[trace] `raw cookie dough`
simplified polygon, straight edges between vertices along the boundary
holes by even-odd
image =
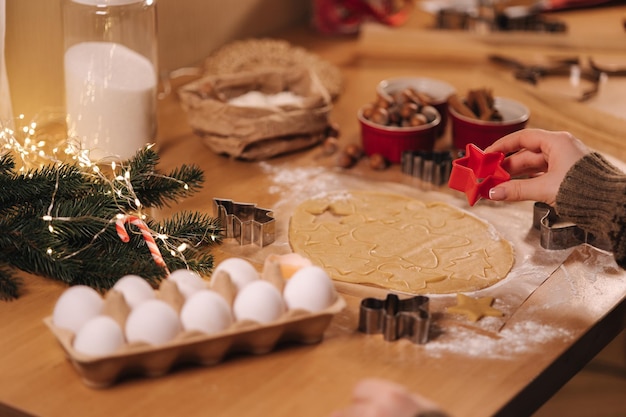
[[[449,307],[445,310],[449,313],[465,315],[470,321],[476,321],[485,316],[498,317],[504,316],[502,312],[492,307],[494,299],[493,297],[483,297],[475,299],[462,294],[457,294],[457,305]]]
[[[370,285],[415,294],[438,294],[473,291],[493,285],[507,275],[514,262],[513,250],[509,242],[501,238],[492,226],[463,211],[444,203],[428,203],[396,194],[360,191],[353,191],[326,195],[308,200],[296,207],[289,224],[289,240],[293,251],[307,257],[314,263],[326,269],[334,280]]]

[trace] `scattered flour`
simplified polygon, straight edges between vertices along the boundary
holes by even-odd
[[[328,177],[321,181],[313,180],[322,177],[327,170],[323,167],[299,168],[283,168],[272,165],[262,160],[259,164],[264,173],[270,175],[274,185],[270,186],[268,190],[270,194],[278,194],[285,193],[290,201],[295,196],[304,195],[308,197],[324,193],[333,188],[333,185],[337,186],[338,181],[328,181]]]
[[[551,340],[559,338],[567,340],[573,337],[572,332],[562,328],[530,321],[516,323],[512,327],[507,328],[496,334],[492,335],[477,333],[474,329],[458,326],[446,326],[445,331],[433,340],[424,345],[425,351],[436,357],[451,353],[461,355],[494,359],[508,359],[514,356],[531,350]]]

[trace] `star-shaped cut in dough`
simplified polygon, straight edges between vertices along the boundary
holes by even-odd
[[[502,312],[492,307],[491,306],[494,300],[494,297],[482,297],[477,299],[458,293],[457,296],[457,305],[449,307],[445,310],[449,313],[463,314],[466,315],[469,320],[474,322],[485,316],[499,317],[504,316]]]

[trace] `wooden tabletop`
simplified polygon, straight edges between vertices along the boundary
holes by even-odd
[[[609,254],[584,246],[560,254],[558,265],[541,280],[541,284],[526,291],[526,298],[505,319],[504,325],[495,330],[445,318],[440,307],[447,302],[445,297],[434,298],[432,340],[423,346],[404,340],[385,342],[380,335],[365,335],[356,331],[360,299],[371,291],[357,286],[338,286],[348,306],[334,317],[321,343],[312,345],[286,345],[264,355],[236,355],[214,366],[187,366],[155,378],[131,378],[106,389],[92,389],[84,385],[43,321],[65,287],[54,281],[24,274],[25,291],[17,301],[0,303],[0,415],[15,416],[239,416],[322,416],[348,403],[352,385],[363,376],[378,376],[401,382],[435,401],[453,416],[530,415],[625,327],[626,317],[626,278]],[[626,78],[609,77],[596,98],[580,104],[555,89],[534,87],[514,79],[510,71],[489,64],[486,55],[495,51],[530,59],[553,54],[595,58],[620,64],[626,63],[622,20],[626,15],[625,5],[556,14],[570,24],[570,32],[560,38],[504,36],[434,32],[428,28],[430,17],[418,11],[407,26],[395,30],[367,25],[359,37],[318,36],[305,27],[288,32],[285,37],[340,67],[345,85],[330,116],[341,128],[341,145],[360,142],[356,110],[373,97],[376,84],[385,77],[422,76],[445,80],[460,92],[488,85],[500,95],[522,100],[531,110],[530,127],[572,131],[591,146],[613,158],[619,164],[626,159],[626,146],[622,143],[626,129]],[[390,185],[408,194],[428,197],[435,193],[451,196],[445,189],[427,191],[395,166],[383,172],[370,170],[365,160],[349,171],[336,168],[334,157],[324,157],[317,148],[261,162],[245,162],[215,155],[191,132],[175,93],[159,101],[159,135],[157,143],[164,171],[185,163],[199,165],[205,172],[207,183],[200,193],[155,214],[162,218],[184,209],[212,213],[212,198],[231,199],[270,208],[283,204],[291,195],[324,180],[340,187],[386,188]],[[529,235],[530,261],[544,253],[530,227],[531,215],[523,204],[505,232],[519,240]],[[255,254],[255,249],[229,244],[214,249],[217,262],[232,255],[258,259],[260,253],[285,252],[285,246],[269,246]],[[498,209],[486,207],[478,213],[485,218]],[[449,131],[436,146],[449,146]],[[188,80],[173,80],[174,89]],[[506,284],[498,289],[506,294]]]

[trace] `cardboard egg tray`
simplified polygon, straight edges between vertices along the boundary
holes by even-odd
[[[333,316],[345,307],[345,300],[337,294],[334,303],[323,310],[315,313],[299,310],[289,310],[274,322],[263,324],[250,321],[238,321],[222,332],[208,335],[197,331],[183,331],[169,342],[155,346],[144,343],[129,343],[110,355],[97,357],[83,354],[73,348],[74,335],[72,331],[54,326],[51,316],[45,318],[44,322],[53,333],[68,359],[81,377],[85,385],[94,388],[105,388],[112,385],[125,376],[135,376],[158,377],[166,374],[177,364],[194,364],[204,366],[216,365],[235,353],[248,353],[258,355],[269,353],[278,345],[285,342],[312,344],[320,342]],[[109,315],[119,322],[124,320],[129,312],[121,294],[116,291],[109,291],[105,297],[105,306],[103,314]],[[157,293],[157,298],[164,300],[180,312],[181,296],[174,283],[164,279]],[[224,295],[225,286],[213,285],[212,289],[216,290]]]

